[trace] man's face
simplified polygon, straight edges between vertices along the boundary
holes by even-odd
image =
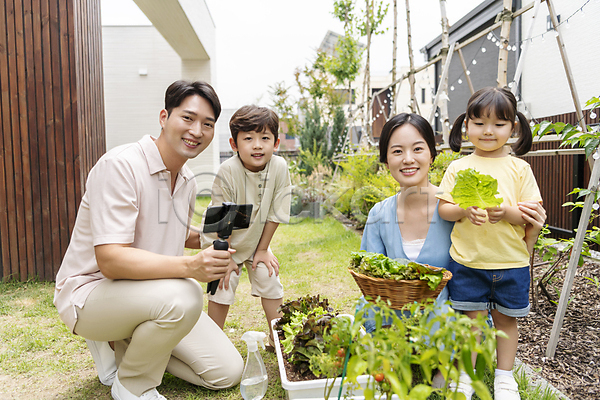
[[[251,171],[256,172],[263,170],[267,163],[272,157],[274,151],[277,150],[280,142],[279,137],[275,142],[275,137],[267,127],[263,132],[249,131],[251,132],[238,132],[237,143],[230,137],[230,144],[233,150],[238,152],[241,160],[245,168]]]
[[[164,161],[168,168],[173,165],[183,164],[189,159],[194,158],[204,151],[213,139],[214,133],[215,118],[213,109],[209,101],[198,95],[194,95],[186,97],[179,106],[173,109],[169,116],[166,110],[162,110],[159,117],[162,131],[157,143]]]

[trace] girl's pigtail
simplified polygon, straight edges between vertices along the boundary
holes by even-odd
[[[449,143],[450,147],[453,152],[460,152],[461,147],[462,143],[462,126],[465,119],[466,113],[462,113],[464,114],[459,115],[455,120],[452,128],[449,135]]]
[[[515,155],[520,156],[525,154],[531,150],[532,144],[532,133],[530,127],[529,122],[525,116],[521,112],[517,112],[517,116],[519,121],[520,130],[519,128],[519,137],[517,141],[512,147]]]

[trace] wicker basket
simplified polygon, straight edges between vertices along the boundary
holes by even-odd
[[[349,268],[349,271],[355,280],[364,296],[372,303],[379,297],[383,300],[390,300],[392,309],[399,309],[407,303],[418,302],[428,298],[436,298],[452,277],[452,273],[447,270],[444,271],[442,280],[435,290],[430,290],[426,282],[418,279],[412,280],[395,280],[379,278],[374,278],[357,272]],[[430,269],[439,270],[440,268],[429,266]]]

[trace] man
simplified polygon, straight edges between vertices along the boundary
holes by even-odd
[[[165,370],[191,383],[214,389],[228,388],[239,383],[243,367],[242,358],[221,329],[203,312],[203,292],[198,282],[208,282],[224,277],[234,250],[218,251],[210,247],[193,256],[183,256],[184,247],[200,248],[199,233],[189,229],[195,201],[196,186],[192,172],[183,164],[205,150],[214,137],[214,126],[221,110],[219,99],[211,86],[203,82],[177,81],[170,85],[165,94],[165,108],[159,112],[159,121],[162,129],[158,138],[146,136],[136,143],[120,146],[107,152],[90,171],[70,243],[57,276],[54,302],[62,319],[72,332],[86,338],[103,384],[112,385],[111,394],[115,400],[166,399],[154,389],[160,384]],[[107,345],[110,341],[114,354]]]

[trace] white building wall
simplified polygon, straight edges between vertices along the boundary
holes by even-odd
[[[106,140],[107,150],[122,144],[138,141],[146,133],[156,137],[160,134],[159,113],[164,107],[164,93],[169,84],[180,78],[181,68],[181,60],[153,26],[103,26],[103,50],[106,126]]]
[[[164,94],[167,87],[173,82],[182,78],[182,62],[179,56],[153,26],[103,26],[103,53],[105,97],[106,139],[107,150],[119,145],[136,141],[146,134],[156,137],[160,134],[159,113],[164,107]],[[197,176],[200,191],[207,195],[219,164],[219,149],[217,137],[206,150],[187,164]]]
[[[559,114],[574,112],[575,108],[554,32],[546,32],[548,9],[545,3],[541,3],[534,25],[532,39],[525,61],[522,78],[522,98],[532,116],[537,118]],[[586,1],[554,0],[555,13],[561,15],[561,21],[569,20],[568,24],[565,23],[559,27],[573,74],[575,84],[582,108],[587,100],[600,93],[600,81],[597,73],[600,62],[600,43],[597,39],[597,26],[600,19],[600,1],[590,1],[583,8],[584,13],[578,11]],[[529,11],[523,15],[522,29],[524,37],[527,33],[534,11]]]

